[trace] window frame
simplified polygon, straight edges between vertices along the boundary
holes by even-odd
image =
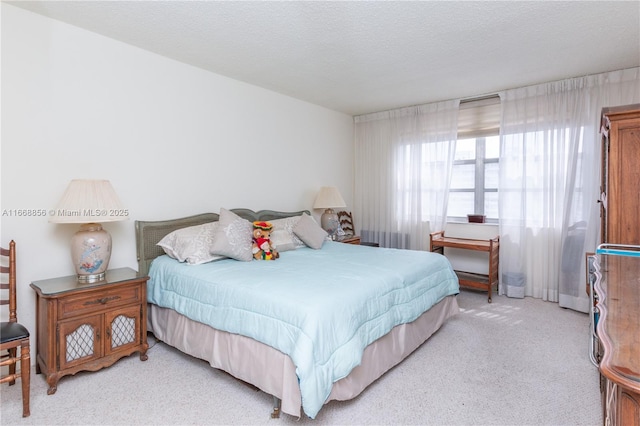
[[[457,141],[475,139],[475,158],[463,160],[453,160],[452,177],[455,172],[456,166],[465,165],[474,165],[474,188],[449,188],[449,196],[453,193],[473,193],[474,200],[473,205],[474,212],[470,212],[466,214],[485,215],[485,202],[487,193],[499,193],[499,188],[486,188],[485,170],[488,164],[498,164],[498,174],[499,170],[500,158],[486,158],[487,138],[500,136],[500,100],[497,95],[461,103]],[[455,216],[447,214],[447,222],[467,222],[468,218],[464,216]],[[485,217],[485,223],[499,223],[499,217]]]

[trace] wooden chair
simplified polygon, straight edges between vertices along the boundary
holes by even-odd
[[[344,232],[345,236],[355,236],[355,228],[352,213],[347,211],[339,211],[337,213],[339,221],[341,227]],[[375,247],[379,247],[379,243],[365,242],[361,241],[360,245],[370,246]]]
[[[340,225],[345,235],[350,236],[355,236],[355,231],[353,222],[353,218],[351,212],[342,211],[337,212]]]
[[[0,352],[9,351],[0,357],[0,367],[8,366],[8,375],[0,377],[0,383],[9,382],[9,386],[15,384],[15,379],[20,379],[22,387],[23,417],[28,417],[30,413],[29,401],[30,393],[30,354],[29,331],[22,325],[17,322],[16,307],[16,276],[15,243],[12,239],[9,245],[9,249],[0,248],[0,257],[3,261],[0,265],[0,273],[2,277],[0,288],[2,292],[1,305],[9,305],[9,321],[0,323]],[[20,372],[16,374],[16,365],[20,361]],[[20,347],[19,358],[17,351]]]

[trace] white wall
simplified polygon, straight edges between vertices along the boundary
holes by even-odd
[[[104,224],[114,237],[111,267],[136,267],[134,220],[170,219],[208,211],[218,212],[220,207],[285,210],[311,209],[317,190],[323,185],[337,185],[349,206],[352,200],[353,158],[353,124],[352,117],[189,66],[90,32],[2,3],[1,130],[1,212],[0,243],[5,247],[12,238],[18,246],[18,318],[35,334],[34,294],[29,287],[31,281],[73,274],[69,253],[69,239],[79,226],[50,224],[47,217],[16,217],[11,210],[54,208],[71,178],[97,178],[110,180],[130,214],[130,221]]]

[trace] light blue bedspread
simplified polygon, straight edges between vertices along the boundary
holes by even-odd
[[[199,265],[186,265],[164,255],[155,259],[151,267],[147,301],[162,307],[170,308],[192,319],[218,329],[247,336],[273,347],[291,357],[299,379],[303,410],[311,418],[315,417],[330,394],[332,383],[348,375],[360,362],[364,348],[399,324],[411,322],[446,296],[459,293],[458,280],[445,256],[428,252],[378,248],[331,242],[326,242],[320,250],[305,248],[284,252],[278,260],[242,262],[230,259]]]

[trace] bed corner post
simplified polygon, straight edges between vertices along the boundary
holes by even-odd
[[[271,419],[276,419],[280,417],[280,413],[281,401],[278,397],[274,396],[273,397],[273,410],[271,414]]]

